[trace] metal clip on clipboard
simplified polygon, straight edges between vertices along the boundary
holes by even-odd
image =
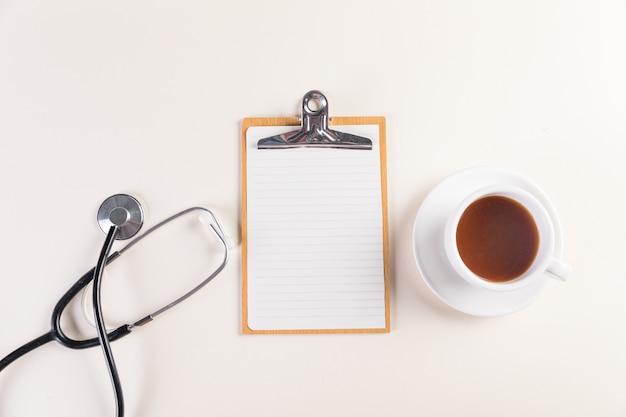
[[[328,102],[326,98],[321,92],[314,90],[305,94],[302,103],[301,130],[289,132],[259,140],[257,144],[258,149],[278,149],[307,147],[360,149],[372,150],[372,140],[363,137],[333,130],[328,127],[329,121],[328,106]]]

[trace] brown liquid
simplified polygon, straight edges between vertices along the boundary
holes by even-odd
[[[485,280],[496,282],[506,282],[521,276],[532,264],[537,254],[539,245],[539,234],[532,216],[525,207],[510,198],[498,196],[488,196],[471,203],[461,216],[457,229],[456,236],[458,251],[463,261],[470,270]]]

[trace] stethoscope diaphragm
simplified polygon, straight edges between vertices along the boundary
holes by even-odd
[[[142,227],[144,218],[143,209],[137,199],[127,194],[116,194],[106,199],[101,205],[97,214],[97,221],[101,230],[106,234],[111,226],[118,226],[118,230],[116,236],[116,240],[125,240],[135,235]]]

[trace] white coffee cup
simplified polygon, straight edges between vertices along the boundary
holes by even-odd
[[[570,267],[559,259],[554,256],[556,233],[551,218],[546,209],[533,195],[518,187],[506,185],[484,187],[472,193],[462,200],[449,217],[444,229],[444,250],[445,256],[450,264],[461,277],[471,284],[495,291],[508,291],[520,289],[530,284],[535,280],[553,278],[564,281],[570,273]],[[538,239],[536,250],[536,254],[525,271],[518,275],[507,280],[497,282],[486,277],[481,277],[466,265],[461,255],[457,241],[457,230],[461,219],[468,207],[477,201],[488,197],[501,197],[512,200],[522,206],[532,218],[537,230]]]

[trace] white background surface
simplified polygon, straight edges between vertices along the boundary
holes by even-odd
[[[103,237],[95,225],[95,212],[104,197],[128,191],[145,202],[147,226],[184,207],[207,204],[221,213],[233,237],[239,234],[240,188],[240,121],[247,116],[296,116],[303,93],[318,88],[328,96],[331,114],[387,116],[389,211],[391,248],[392,332],[384,335],[251,336],[240,334],[240,253],[237,247],[225,272],[205,290],[155,322],[113,345],[125,390],[128,416],[504,416],[626,416],[626,322],[624,264],[626,220],[624,145],[626,134],[626,4],[621,1],[295,1],[110,1],[106,2],[2,0],[0,6],[0,177],[2,238],[0,242],[0,356],[46,331],[55,301],[96,259]],[[429,190],[451,173],[474,165],[495,165],[521,172],[540,185],[559,211],[565,236],[565,258],[575,270],[568,283],[551,286],[537,303],[513,315],[489,319],[466,316],[447,307],[430,292],[417,271],[411,248],[411,231],[417,209]],[[52,343],[26,356],[0,374],[0,416],[114,416],[112,395],[100,350],[73,351]]]

